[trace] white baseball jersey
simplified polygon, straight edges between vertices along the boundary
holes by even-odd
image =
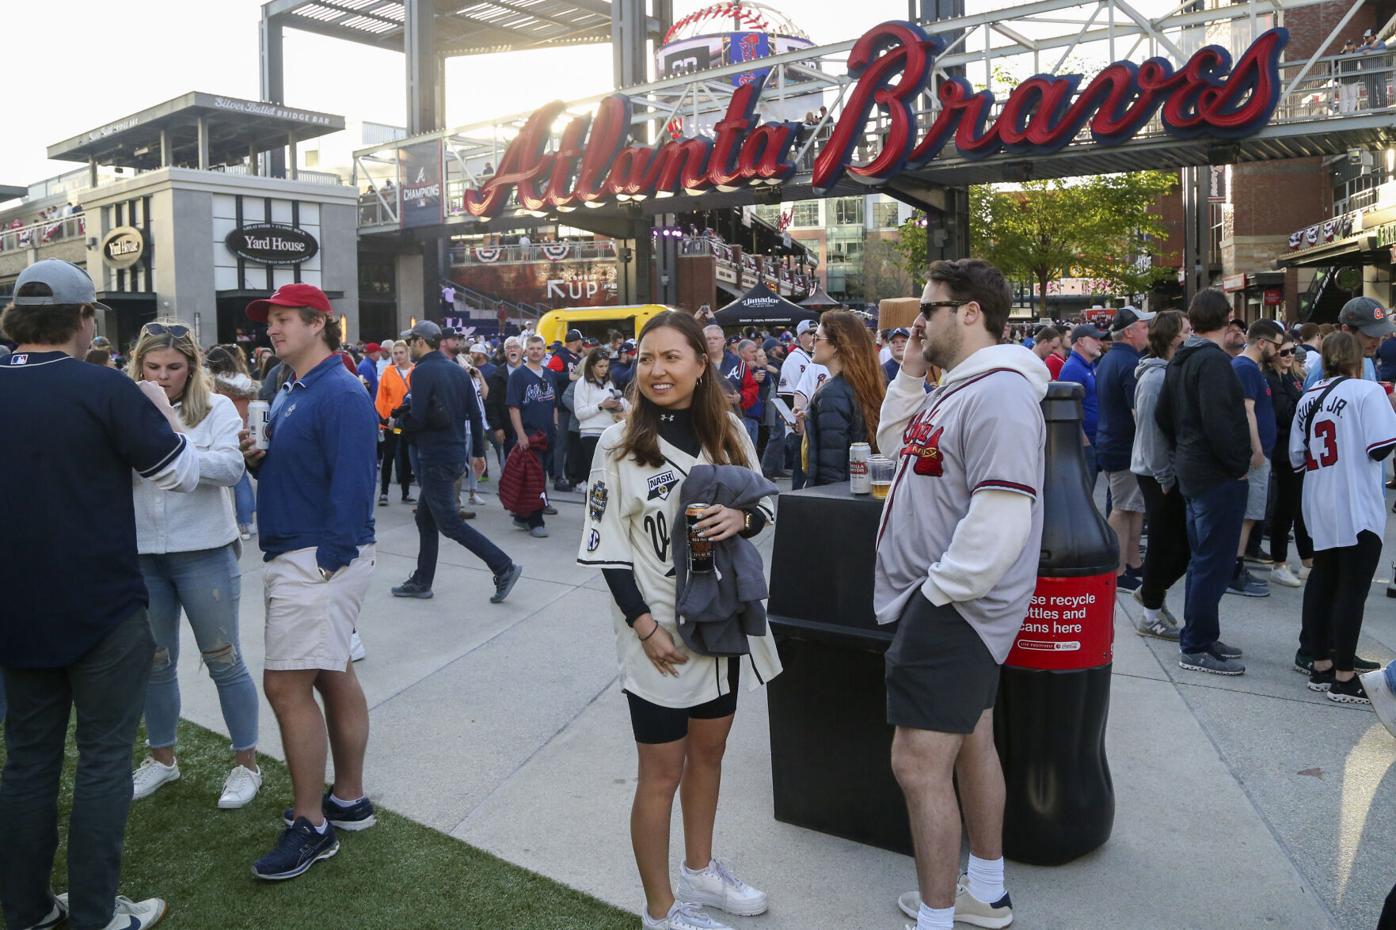
[[[778,394],[789,395],[793,394],[798,386],[806,368],[812,363],[809,355],[796,344],[791,350],[782,364],[777,392]]]
[[[829,378],[829,371],[826,366],[811,362],[805,369],[801,378],[795,388],[795,394],[804,396],[806,406],[816,392]]]
[[[1319,381],[1301,397],[1291,431],[1289,452],[1291,465],[1304,476],[1302,511],[1316,550],[1355,546],[1359,532],[1366,530],[1383,537],[1387,520],[1382,463],[1372,455],[1396,445],[1396,416],[1381,384],[1349,377],[1336,385],[1323,399],[1321,410],[1317,402],[1334,379]]]
[[[665,462],[653,467],[616,455],[627,424],[618,422],[601,433],[592,463],[584,524],[577,559],[579,564],[596,568],[631,568],[638,588],[653,616],[690,660],[677,666],[678,678],[661,674],[648,659],[638,638],[627,624],[618,605],[611,603],[622,687],[627,691],[656,705],[688,709],[730,692],[726,673],[719,674],[718,658],[689,653],[677,628],[675,572],[671,540],[675,534],[687,532],[685,519],[679,508],[682,484],[693,465],[711,462],[705,453],[695,458],[660,437],[659,446]],[[750,654],[743,659],[742,676],[750,690],[778,675],[782,667],[771,634],[749,638]],[[760,473],[759,461],[745,429],[737,427],[749,467]],[[774,500],[764,497],[758,508],[771,524],[774,520]]]

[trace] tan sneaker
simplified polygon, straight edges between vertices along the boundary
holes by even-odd
[[[990,930],[998,930],[1009,926],[1013,920],[1010,897],[1006,892],[998,901],[991,904],[981,902],[969,892],[967,876],[962,875],[958,883],[955,905],[955,921]]]

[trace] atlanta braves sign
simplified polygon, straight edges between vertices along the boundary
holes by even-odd
[[[858,80],[813,164],[812,187],[822,194],[846,176],[875,186],[904,170],[926,167],[951,143],[962,158],[980,159],[999,154],[1044,155],[1065,148],[1087,125],[1095,145],[1116,146],[1129,141],[1158,112],[1166,133],[1178,138],[1206,136],[1228,139],[1255,134],[1271,119],[1280,94],[1279,57],[1289,35],[1282,27],[1262,33],[1234,64],[1228,51],[1218,46],[1201,47],[1179,70],[1163,58],[1111,63],[1082,88],[1083,75],[1036,75],[1021,83],[1004,102],[996,120],[988,121],[996,102],[991,91],[977,91],[962,77],[938,84],[939,114],[921,138],[912,106],[925,89],[935,59],[946,42],[910,22],[892,21],[873,28],[855,43],[848,61],[849,74]],[[475,217],[498,217],[511,197],[527,211],[568,210],[610,202],[739,189],[748,185],[779,184],[794,176],[793,153],[809,128],[797,122],[755,122],[761,86],[752,82],[736,89],[723,119],[714,124],[713,137],[670,138],[653,146],[627,145],[632,115],[630,99],[619,93],[603,99],[595,115],[573,117],[550,152],[550,127],[565,109],[559,101],[535,110],[506,152],[496,173],[478,189],[465,190],[463,209]],[[852,156],[877,108],[888,128],[880,151],[866,163],[855,163]]]

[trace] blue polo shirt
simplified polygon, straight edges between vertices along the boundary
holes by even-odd
[[[138,561],[132,491],[133,472],[149,478],[171,465],[186,443],[128,377],[116,370],[79,361],[62,352],[16,353],[0,363],[0,434],[5,437],[0,459],[0,509],[5,525],[0,535],[0,666],[15,668],[60,668],[73,664],[148,600]]]
[[[1093,446],[1096,442],[1099,410],[1095,369],[1093,365],[1073,350],[1063,365],[1057,380],[1065,382],[1073,382],[1082,384],[1085,392],[1083,399],[1083,429]]]
[[[1110,472],[1129,469],[1135,432],[1135,423],[1133,411],[1136,380],[1135,372],[1140,360],[1140,353],[1127,343],[1117,342],[1096,364],[1094,373],[1098,400],[1098,426],[1095,440],[1097,460],[1101,469]]]
[[[338,355],[332,354],[302,377],[288,382],[278,392],[271,408],[269,450],[256,470],[259,543],[267,561],[278,555],[300,549],[315,547],[317,564],[326,571],[337,571],[358,556],[358,547],[374,542],[374,489],[378,417],[361,383],[347,371]]]

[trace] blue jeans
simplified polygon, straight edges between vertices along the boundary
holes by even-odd
[[[1242,479],[1226,481],[1194,497],[1187,498],[1186,525],[1191,553],[1185,583],[1184,624],[1180,639],[1180,648],[1183,653],[1208,652],[1220,636],[1218,606],[1233,573],[1248,493],[1248,482]]]
[[[240,525],[248,525],[253,522],[255,515],[255,495],[249,474],[245,470],[242,477],[234,488],[234,496],[236,516],[236,522]]]
[[[759,424],[757,420],[749,417],[743,417],[743,422],[753,447],[759,456],[760,452],[757,443],[759,432]]]
[[[7,667],[3,677],[10,710],[4,733],[7,755],[0,786],[0,893],[7,927],[28,927],[40,922],[52,907],[51,878],[59,835],[59,794],[69,720],[74,706],[77,713],[76,741],[78,757],[68,829],[69,926],[75,930],[103,929],[111,920],[120,877],[123,840],[132,793],[131,756],[154,647],[145,608],[138,608],[70,667],[26,669]]]
[[[218,690],[221,709],[235,753],[257,746],[259,705],[256,688],[242,658],[239,642],[240,571],[232,543],[216,549],[140,556],[140,564],[149,596],[149,621],[156,648],[152,671],[145,695],[145,717],[150,748],[174,747],[181,703],[177,674],[181,608],[187,617],[205,665]]]
[[[455,540],[485,562],[496,577],[512,566],[512,559],[483,535],[460,518],[454,484],[462,477],[461,467],[426,463],[418,473],[420,489],[416,518],[419,535],[419,552],[414,579],[429,589],[434,580],[439,547],[439,534]]]
[[[763,473],[769,477],[785,470],[784,465],[786,450],[785,440],[786,428],[783,418],[777,416],[768,433],[767,445],[761,455],[761,465]]]

